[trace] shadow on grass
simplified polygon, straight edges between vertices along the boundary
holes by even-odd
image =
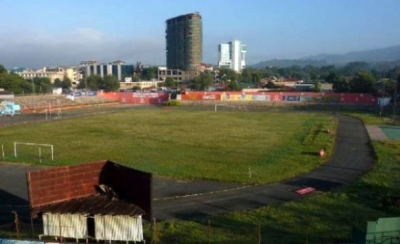
[[[307,177],[301,177],[303,178],[291,180],[285,183],[292,186],[303,187],[312,187],[316,189],[318,191],[324,191],[324,192],[328,191],[343,185],[340,183],[327,180],[318,179]]]
[[[301,155],[306,155],[315,156],[319,156],[319,152],[302,152]]]

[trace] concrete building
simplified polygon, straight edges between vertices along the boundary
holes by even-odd
[[[200,69],[202,58],[202,19],[199,12],[182,15],[166,20],[166,43],[167,69],[180,69],[186,71],[194,71]]]
[[[157,90],[160,83],[162,83],[162,81],[153,81],[155,80],[148,81],[144,80],[136,82],[133,82],[131,78],[125,78],[125,81],[123,82],[119,82],[120,84],[120,88],[121,90],[130,89],[141,89],[139,90],[148,89],[152,89]]]
[[[32,79],[36,77],[45,78],[49,78],[50,82],[53,83],[57,79],[64,80],[64,77],[68,77],[73,83],[82,79],[82,76],[77,67],[44,67],[40,69],[25,69],[20,71],[14,72],[19,75],[25,79]]]
[[[177,81],[183,81],[191,79],[200,74],[202,61],[202,20],[201,15],[197,12],[175,17],[167,20],[166,23],[166,59],[167,67],[159,69],[158,75],[160,80],[170,77]]]
[[[192,79],[196,76],[200,74],[200,71],[185,71],[178,69],[169,69],[166,67],[158,67],[158,80],[160,80],[162,81],[169,77],[179,82],[187,81]]]
[[[102,77],[104,77],[108,75],[112,75],[116,77],[119,81],[123,81],[125,77],[132,77],[134,73],[134,65],[126,65],[125,62],[119,60],[111,63],[106,64],[102,63],[98,63],[95,61],[82,61],[80,64],[81,67],[83,67],[83,71],[85,75],[85,79],[91,75],[99,75]]]
[[[218,46],[219,56],[218,67],[223,68],[229,68],[236,71],[236,72],[240,72],[245,68],[246,62],[245,64],[246,45],[242,44],[240,41],[236,40],[230,42],[221,44]]]

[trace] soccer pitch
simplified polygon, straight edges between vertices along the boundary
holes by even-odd
[[[270,183],[293,177],[316,168],[328,158],[333,148],[334,136],[326,133],[326,129],[335,129],[337,122],[335,118],[318,113],[226,112],[171,110],[155,110],[130,110],[109,114],[55,121],[41,124],[29,124],[0,128],[0,143],[4,152],[4,161],[22,162],[52,165],[60,165],[75,164],[107,159],[158,175],[183,179],[203,179],[247,183]],[[51,153],[49,149],[38,146],[18,145],[18,157],[14,156],[14,142],[45,144],[54,145],[54,160],[51,160]],[[327,148],[326,158],[321,158],[316,154],[320,148]]]

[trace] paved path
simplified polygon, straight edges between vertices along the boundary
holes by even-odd
[[[366,128],[368,132],[369,136],[371,140],[376,140],[380,141],[388,139],[386,135],[384,133],[379,126],[366,126]]]
[[[220,214],[238,210],[247,210],[257,208],[271,204],[277,204],[300,199],[304,197],[293,192],[294,190],[304,186],[314,187],[319,192],[329,191],[333,188],[351,183],[360,177],[372,167],[373,160],[367,132],[364,126],[360,120],[351,117],[343,116],[338,116],[339,122],[333,156],[329,162],[309,173],[284,182],[270,185],[263,185],[222,192],[215,194],[208,194],[197,196],[183,198],[153,201],[153,217],[160,219],[174,218],[187,219],[202,216]]]

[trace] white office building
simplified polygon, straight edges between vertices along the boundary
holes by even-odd
[[[219,46],[219,59],[218,66],[221,68],[229,68],[236,71],[237,72],[241,72],[245,67],[245,63],[246,45],[242,44],[240,41],[236,40],[230,42],[221,44]]]

